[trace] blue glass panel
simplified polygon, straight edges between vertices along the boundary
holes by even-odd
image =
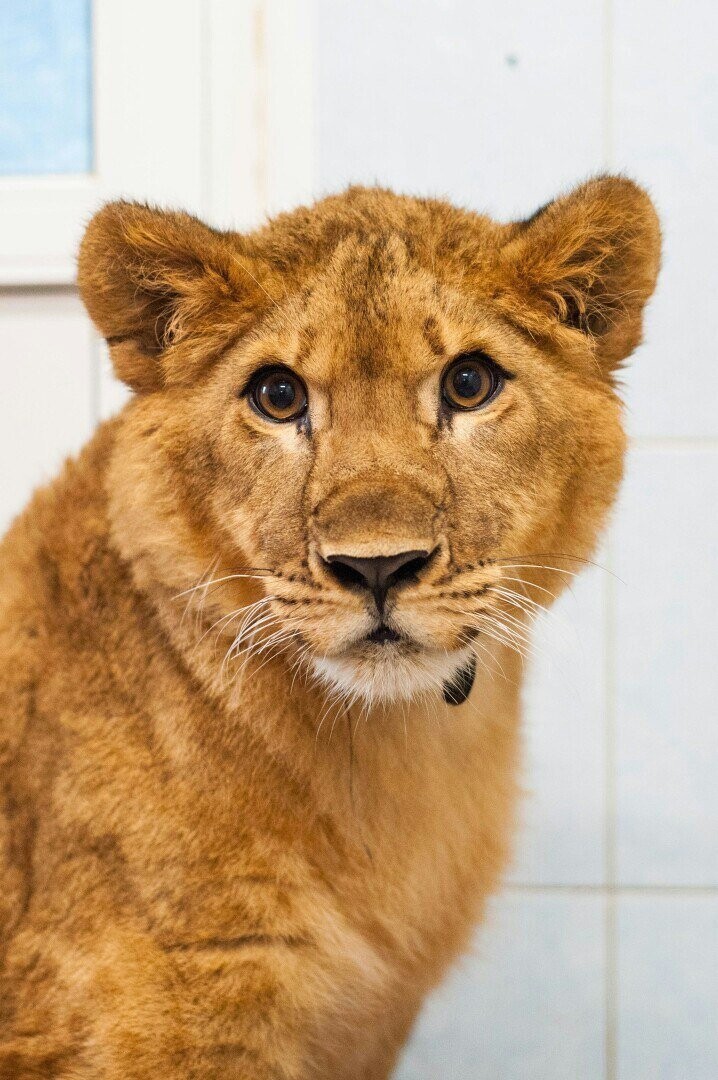
[[[34,174],[83,173],[92,169],[92,115],[91,0],[0,0],[0,174]]]

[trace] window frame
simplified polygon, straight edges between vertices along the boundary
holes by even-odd
[[[109,198],[126,197],[186,209],[225,227],[250,228],[264,215],[307,197],[311,191],[313,145],[311,125],[312,105],[311,46],[315,0],[154,0],[92,0],[93,171],[84,175],[0,176],[0,286],[72,285],[76,279],[76,250],[85,225],[94,210]]]

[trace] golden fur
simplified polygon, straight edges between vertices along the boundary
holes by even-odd
[[[525,221],[504,226],[444,203],[358,188],[280,217],[249,236],[215,232],[189,216],[121,202],[102,208],[88,227],[78,263],[81,294],[134,398],[15,522],[0,547],[0,1076],[6,1080],[148,1080],[216,1077],[375,1080],[388,1076],[424,997],[463,948],[505,863],[517,792],[520,656],[532,615],[591,553],[620,481],[624,443],[614,372],[640,339],[642,311],[656,280],[660,231],[648,196],[625,178],[593,180]],[[420,579],[396,592],[390,617],[414,644],[366,644],[375,617],[364,595],[337,584],[321,559],[335,552],[372,557],[423,548],[436,552]],[[476,349],[488,354],[514,376],[484,409],[441,418],[438,381],[448,361]],[[309,422],[276,425],[255,413],[241,391],[255,369],[278,361],[299,372],[309,389]],[[474,651],[480,664],[471,697],[459,706],[444,703],[441,687]]]

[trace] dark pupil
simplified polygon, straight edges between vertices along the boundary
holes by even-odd
[[[455,391],[458,396],[468,399],[476,397],[482,392],[483,386],[483,380],[480,372],[474,368],[467,367],[458,369],[454,374],[452,378],[453,386]]]
[[[284,378],[281,378],[269,383],[267,390],[267,396],[272,405],[278,410],[285,411],[290,408],[294,403],[296,395],[295,388],[291,381]]]

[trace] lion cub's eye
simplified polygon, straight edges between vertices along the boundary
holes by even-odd
[[[454,410],[472,410],[486,404],[499,392],[503,385],[503,377],[493,364],[477,354],[458,358],[445,371],[442,380],[442,396],[445,403]]]
[[[265,369],[256,374],[250,384],[248,393],[251,403],[258,412],[276,422],[287,422],[296,420],[303,416],[307,409],[308,401],[306,389],[301,379],[287,368],[279,367]]]

